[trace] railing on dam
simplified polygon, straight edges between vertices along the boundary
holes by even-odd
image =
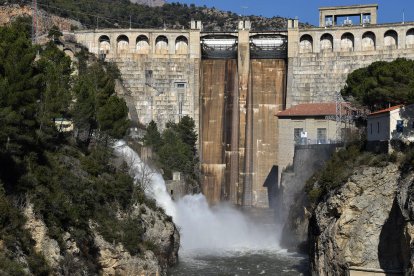
[[[280,35],[255,35],[250,38],[250,56],[254,59],[283,59],[287,58],[287,37]],[[237,58],[238,42],[238,38],[235,36],[211,35],[202,38],[201,43],[202,57],[205,59],[233,59]]]
[[[285,59],[287,56],[287,37],[278,35],[276,36],[269,36],[257,35],[250,38],[250,54],[251,58],[256,59]]]
[[[201,38],[201,43],[202,57],[206,59],[233,59],[237,58],[237,37],[229,36],[209,36]]]

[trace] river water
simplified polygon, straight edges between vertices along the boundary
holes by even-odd
[[[161,175],[155,171],[150,176],[150,185],[148,185],[147,195],[154,198],[159,206],[163,208],[167,214],[171,216],[179,229],[181,238],[179,255],[180,263],[169,271],[169,275],[184,275],[188,276],[205,275],[307,275],[307,257],[296,254],[288,253],[279,246],[281,228],[275,218],[275,213],[269,209],[247,209],[241,210],[224,203],[210,208],[205,196],[201,194],[187,195],[177,201],[173,201],[166,189],[165,183]],[[122,141],[118,141],[115,147],[116,152],[123,157],[132,170],[137,180],[142,179],[143,173],[149,171],[136,153]]]
[[[259,243],[256,248],[250,244],[246,247],[239,247],[225,246],[225,248],[215,248],[211,249],[199,248],[186,249],[185,247],[180,249],[179,256],[179,264],[168,271],[168,275],[172,276],[203,275],[231,275],[235,276],[252,275],[284,275],[288,276],[292,275],[308,275],[308,260],[307,256],[288,252],[280,248],[278,244],[280,229],[276,220],[274,211],[263,209],[253,209],[238,210],[248,222],[249,225],[253,225],[262,230],[261,234],[269,236],[265,240],[267,244]],[[254,241],[258,241],[258,237],[253,237]],[[217,210],[213,209],[213,212]]]
[[[173,276],[177,276],[198,275],[202,276],[207,275],[240,275],[284,275],[288,276],[307,275],[308,267],[308,261],[306,256],[292,253],[288,253],[282,250],[277,251],[259,250],[247,250],[245,251],[232,251],[216,253],[196,252],[196,251],[180,254],[180,263],[175,267],[169,270],[168,275]]]

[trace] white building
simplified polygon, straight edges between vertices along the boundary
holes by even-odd
[[[414,104],[406,106],[401,105],[395,106],[389,108],[374,112],[368,115],[367,122],[367,141],[372,144],[374,142],[388,142],[393,139],[401,140],[405,142],[414,142]]]

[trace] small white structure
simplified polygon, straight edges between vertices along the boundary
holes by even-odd
[[[389,108],[374,112],[368,115],[367,122],[367,141],[372,143],[373,142],[388,142],[393,139],[400,140],[406,142],[414,142],[414,104],[406,106],[401,105],[395,106]]]
[[[54,121],[54,123],[56,127],[59,132],[69,132],[73,131],[74,125],[73,127],[73,123],[71,120],[64,118],[56,118]]]

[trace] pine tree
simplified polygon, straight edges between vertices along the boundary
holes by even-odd
[[[39,77],[33,65],[36,54],[36,49],[31,43],[25,25],[18,21],[8,27],[0,28],[0,126],[1,130],[0,135],[0,144],[2,149],[6,148],[12,150],[16,153],[22,153],[24,148],[33,148],[36,141],[36,136],[35,131],[38,126],[36,119],[36,115],[38,111],[38,102],[39,96],[38,81]]]
[[[145,146],[151,146],[156,153],[162,145],[162,140],[160,132],[158,130],[157,124],[152,120],[148,125],[146,129],[146,133],[144,136],[143,141]]]

